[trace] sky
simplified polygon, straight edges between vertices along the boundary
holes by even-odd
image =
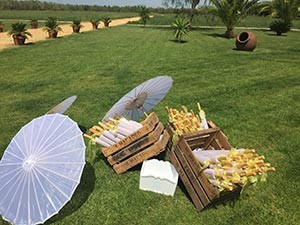
[[[50,2],[54,2],[66,4],[76,4],[95,5],[106,5],[115,6],[113,5],[120,6],[129,6],[144,5],[148,7],[152,7],[154,8],[159,7],[163,7],[163,3],[162,5],[163,0],[41,0],[43,1]]]

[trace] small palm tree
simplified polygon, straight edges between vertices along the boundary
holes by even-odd
[[[42,29],[47,32],[48,32],[49,38],[56,38],[59,31],[63,31],[62,30],[61,26],[60,28],[57,20],[55,17],[48,17],[47,22],[46,20],[45,27]]]
[[[291,23],[288,22],[281,19],[277,19],[273,21],[272,21],[270,25],[270,30],[276,32],[277,36],[281,36],[282,33],[288,33],[286,32],[290,31],[291,27]]]
[[[30,32],[28,32],[26,28],[26,24],[24,23],[15,23],[11,25],[11,29],[8,33],[8,35],[13,37],[14,43],[16,45],[23,45],[28,37],[28,36],[32,36]]]
[[[79,33],[81,28],[84,26],[81,24],[81,20],[79,19],[75,19],[71,25],[72,28],[74,33]]]
[[[227,29],[225,33],[225,37],[229,38],[233,38],[234,37],[234,33],[233,31],[236,25],[238,25],[241,21],[243,19],[247,16],[256,5],[258,1],[259,0],[210,0],[210,1],[215,7],[216,14],[218,15],[226,27]]]
[[[177,18],[171,25],[174,31],[174,34],[176,39],[180,44],[182,41],[182,37],[188,34],[190,26],[190,22],[183,17],[181,18]]]
[[[32,29],[37,29],[38,27],[38,20],[36,19],[32,19],[31,18],[30,23]]]
[[[100,19],[91,19],[90,21],[92,25],[94,30],[98,29],[98,27],[100,23]]]
[[[139,15],[144,26],[144,28],[147,22],[150,18],[149,14],[150,12],[148,8],[146,6],[142,5],[143,6],[139,6],[139,11],[140,9]]]
[[[104,24],[105,27],[108,27],[110,23],[111,22],[112,22],[111,18],[109,17],[103,17],[101,20]]]

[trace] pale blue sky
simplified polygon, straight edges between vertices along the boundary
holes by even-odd
[[[122,6],[128,6],[145,5],[148,7],[163,7],[162,2],[164,1],[162,0],[45,0],[43,1],[52,2],[72,4],[77,4],[96,5],[106,5],[115,6],[113,5]]]

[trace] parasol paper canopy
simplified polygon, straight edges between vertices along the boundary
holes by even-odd
[[[0,213],[4,219],[16,225],[35,224],[44,223],[47,219],[56,214],[69,201],[80,181],[81,176],[85,163],[85,145],[83,140],[82,133],[75,122],[68,117],[60,114],[50,114],[39,117],[33,120],[22,128],[11,141],[4,153],[0,163]]]
[[[161,101],[168,92],[172,85],[173,81],[171,77],[167,76],[158,76],[147,81],[141,84],[129,92],[116,103],[107,113],[103,119],[103,121],[107,121],[109,118],[113,118],[117,116],[121,116],[131,118],[129,119],[135,120],[143,116],[145,111],[146,112],[150,110]]]
[[[71,96],[60,103],[47,112],[46,114],[51,114],[58,113],[62,114],[72,105],[75,100],[76,100],[77,96]]]

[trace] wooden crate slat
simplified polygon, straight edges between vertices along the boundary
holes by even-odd
[[[208,205],[210,202],[210,200],[206,194],[205,190],[202,187],[202,186],[190,166],[184,155],[176,145],[174,152],[180,162],[182,167],[189,179],[194,189],[198,195],[200,199],[200,200],[204,206]]]
[[[129,169],[136,165],[137,165],[145,160],[150,158],[158,154],[164,150],[167,144],[170,137],[167,131],[164,131],[164,132],[161,137],[161,139],[154,144],[149,147],[138,153],[126,160],[120,163],[114,164],[113,167],[116,173],[119,174],[125,172]]]
[[[217,131],[215,132],[210,134],[209,137],[207,137],[204,145],[203,148],[206,149],[210,146],[212,141],[214,140],[216,136],[219,131]]]
[[[212,133],[214,133],[220,130],[218,127],[214,127],[216,128],[211,128],[195,132],[187,133],[182,135],[187,142],[194,140],[200,139],[199,138],[199,137],[211,134]]]
[[[202,169],[200,164],[199,162],[193,154],[192,151],[185,140],[186,139],[180,138],[178,145],[183,154],[185,154],[186,158],[201,184],[206,193],[210,200],[214,199],[218,194],[218,192],[216,188],[210,183],[205,174],[202,173]]]
[[[230,150],[232,147],[228,141],[228,139],[226,135],[220,130],[217,135],[216,140],[213,141],[212,145],[216,145],[216,147],[219,147],[214,149],[225,149]],[[208,121],[208,125],[213,128],[214,128],[218,127],[211,121]]]
[[[147,135],[121,150],[110,156],[107,159],[110,164],[110,165],[114,165],[116,163],[120,162],[124,159],[129,157],[130,156],[146,147],[155,142],[159,139],[160,136],[164,129],[163,123],[159,122],[155,129]]]
[[[193,203],[198,211],[202,210],[204,207],[204,206],[201,202],[189,179],[182,167],[174,152],[172,151],[168,153],[168,155],[170,160],[176,169],[177,173],[178,171],[179,176],[183,183],[187,191],[193,202]]]
[[[132,134],[121,140],[115,144],[107,148],[102,148],[101,150],[105,157],[107,157],[112,154],[129,145],[133,142],[143,137],[152,131],[156,125],[159,121],[159,120],[155,113],[151,113],[143,122],[141,122],[143,125],[143,127],[137,131]]]
[[[223,133],[224,132],[219,132],[217,135],[216,139],[221,147],[221,149],[225,149],[230,150],[232,147],[229,143],[227,138],[226,137]]]
[[[214,199],[215,200],[211,202],[211,205],[214,205],[222,203],[226,201],[231,200],[235,198],[238,198],[240,195],[242,188],[243,187],[239,187],[235,188],[233,191],[227,192],[226,192],[220,195],[219,197]]]
[[[189,141],[188,142],[189,145],[191,149],[199,148],[199,147],[203,148],[204,144],[205,145],[207,137],[203,137],[203,138],[197,140]]]

